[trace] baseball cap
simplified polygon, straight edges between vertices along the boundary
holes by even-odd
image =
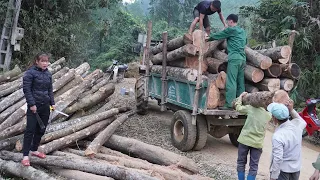
[[[218,9],[219,12],[221,9],[221,2],[218,0],[214,0],[213,2],[212,0],[212,5],[217,9]]]
[[[279,120],[285,120],[289,118],[289,109],[284,104],[278,103],[272,103],[268,105],[267,109],[273,116]]]

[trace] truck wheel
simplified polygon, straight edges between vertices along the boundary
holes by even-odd
[[[145,77],[140,77],[137,81],[135,85],[135,92],[136,104],[137,112],[138,114],[143,115],[147,114],[148,105],[148,101],[147,101],[144,99],[145,95]]]
[[[200,150],[206,145],[207,137],[207,122],[204,116],[197,116],[197,121],[196,130],[197,128],[196,140],[195,144],[193,148],[193,150]]]
[[[191,150],[194,146],[196,140],[197,130],[196,126],[192,125],[192,118],[190,113],[186,111],[182,110],[178,110],[180,111],[175,112],[171,122],[171,139],[173,146],[182,151],[187,151]]]

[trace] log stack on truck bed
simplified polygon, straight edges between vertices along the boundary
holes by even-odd
[[[51,112],[50,118],[51,122],[48,126],[45,134],[42,138],[39,150],[47,154],[45,159],[30,157],[31,167],[23,167],[20,163],[22,156],[23,139],[26,126],[26,111],[27,107],[22,88],[22,79],[23,73],[18,67],[0,76],[0,89],[7,92],[1,95],[0,106],[0,172],[27,179],[56,179],[52,172],[68,179],[95,179],[100,180],[122,179],[139,180],[144,179],[148,180],[165,179],[171,180],[182,179],[190,180],[194,179],[205,180],[209,178],[198,175],[199,169],[194,161],[186,157],[163,149],[157,146],[150,145],[131,138],[113,135],[117,128],[131,116],[135,115],[135,111],[125,105],[114,107],[114,102],[120,100],[107,100],[115,92],[115,85],[108,82],[107,76],[99,69],[89,72],[90,66],[87,62],[75,68],[64,67],[65,59],[61,58],[50,65],[48,69],[53,75],[53,88],[57,110],[67,113],[70,117],[65,117],[58,113]],[[185,75],[186,79],[195,80],[194,69],[186,70],[180,67],[179,75]],[[187,47],[180,52],[193,53]],[[178,41],[171,45],[174,47],[182,42]]]
[[[273,92],[282,89],[288,92],[294,88],[295,81],[299,78],[301,72],[298,65],[289,61],[292,51],[290,46],[284,45],[266,49],[255,50],[249,47],[245,47],[245,51],[247,59],[245,69],[244,67],[245,81],[245,88],[248,93],[262,91]],[[204,59],[201,67],[202,75],[206,76],[208,81],[209,95],[208,93],[207,104],[209,109],[214,109],[220,106],[223,106],[224,98],[227,68],[228,61],[227,56],[227,49],[225,41],[220,40],[216,41],[206,42],[204,46]],[[183,37],[178,37],[169,41],[168,40],[167,65],[167,76],[183,80],[196,81],[199,68],[199,44],[201,36],[201,30],[195,30],[193,34],[193,42],[184,43]],[[151,47],[150,52],[150,59],[153,65],[151,68],[151,73],[156,73],[161,74],[163,54],[161,49],[162,43],[154,47]],[[224,80],[220,81],[223,75]]]

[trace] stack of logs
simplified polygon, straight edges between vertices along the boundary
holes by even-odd
[[[115,130],[131,116],[136,112],[123,104],[121,107],[112,107],[108,100],[115,90],[115,85],[108,82],[107,76],[99,69],[89,72],[90,67],[88,63],[84,63],[74,69],[63,66],[66,58],[61,58],[50,65],[48,69],[52,73],[53,89],[56,105],[56,109],[70,115],[69,117],[65,117],[53,111],[50,116],[50,122],[42,139],[38,150],[48,155],[45,159],[30,157],[32,167],[23,167],[20,163],[22,156],[21,152],[23,144],[23,133],[26,127],[26,115],[27,107],[22,88],[23,73],[19,67],[0,75],[0,176],[9,174],[26,179],[39,179],[48,180],[57,179],[61,176],[70,179],[88,180],[86,179],[105,180],[116,179],[120,180],[163,179],[173,180],[180,179],[211,179],[197,175],[199,170],[195,162],[188,158],[149,144],[130,138],[114,135]],[[55,177],[52,173],[60,175]],[[133,157],[125,154],[133,155]]]
[[[291,53],[292,51],[290,46],[280,46],[261,50],[254,50],[245,46],[246,64],[244,68],[245,80],[245,90],[250,93],[261,91],[266,91],[273,92],[277,90],[282,89],[288,92],[294,88],[294,81],[298,79],[300,75],[300,69],[298,65],[294,63],[291,63]],[[204,53],[201,68],[203,77],[209,80],[209,92],[207,100],[207,106],[210,110],[224,105],[225,101],[225,89],[227,66],[228,64],[227,45],[226,41],[220,40],[218,41],[205,42],[203,49]],[[193,34],[192,40],[188,39],[186,35],[183,37],[178,37],[167,42],[167,75],[170,76],[191,81],[196,81],[198,72],[200,42],[201,38],[201,30],[196,30]],[[150,48],[150,58],[152,63],[151,72],[161,74],[162,70],[163,52],[162,53],[163,44],[161,43]]]

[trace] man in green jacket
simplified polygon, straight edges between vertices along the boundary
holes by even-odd
[[[214,40],[227,39],[228,63],[227,71],[226,90],[226,104],[220,109],[232,109],[232,101],[243,92],[245,91],[244,82],[244,70],[246,62],[246,57],[244,49],[246,45],[247,41],[246,32],[241,28],[237,24],[238,20],[238,16],[234,14],[230,14],[227,18],[227,23],[229,27],[224,30],[220,32],[215,33],[210,36],[208,40],[210,41]]]
[[[267,123],[271,120],[272,116],[269,112],[265,110],[265,107],[254,107],[250,105],[242,105],[242,98],[246,95],[246,91],[240,95],[235,104],[237,111],[248,116],[239,136],[238,141],[239,143],[238,148],[237,171],[239,180],[245,180],[245,169],[247,162],[247,157],[250,150],[250,164],[249,162],[250,167],[248,175],[246,180],[255,180],[257,174],[260,157],[262,153],[262,149],[265,136],[266,129]]]

